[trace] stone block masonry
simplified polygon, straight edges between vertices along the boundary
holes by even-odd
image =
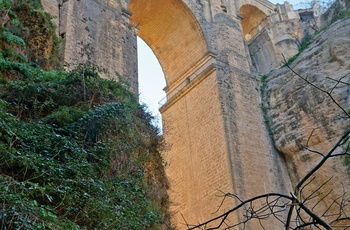
[[[138,95],[137,64],[136,29],[129,24],[129,15],[123,10],[122,6],[115,1],[81,0],[82,1],[72,0],[65,1],[47,0],[42,0],[43,4],[46,10],[54,16],[58,22],[58,33],[62,40],[62,55],[65,62],[69,64],[71,68],[80,63],[92,63],[100,67],[106,71],[105,77],[119,80],[120,77],[129,84],[131,90]]]

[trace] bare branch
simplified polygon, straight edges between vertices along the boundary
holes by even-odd
[[[327,79],[340,83],[347,85],[350,85],[350,83],[343,81],[341,80],[347,76],[349,76],[349,74],[347,74],[345,75],[338,80],[330,77],[326,77],[326,79]]]
[[[321,187],[324,187],[333,177],[334,176],[330,177],[327,181],[322,184],[314,191],[307,197],[306,196],[305,200],[302,202],[305,203],[310,200],[314,198],[316,196],[312,196],[323,188]],[[318,196],[317,194],[316,198]]]
[[[226,212],[201,224],[195,226],[187,229],[189,230],[196,229],[200,229],[201,227],[206,226],[210,223],[214,223],[213,222],[221,219],[221,221],[217,226],[212,228],[208,228],[208,230],[211,229],[216,229],[220,228],[229,215],[230,214],[235,211],[247,204],[249,204],[254,201],[257,200],[264,198],[271,197],[277,197],[284,198],[288,200],[292,201],[293,197],[284,194],[278,193],[266,193],[268,194],[263,194],[244,201],[242,202],[238,205]],[[251,213],[254,213],[255,212],[252,210],[250,210],[254,212]]]
[[[298,202],[298,205],[311,217],[318,223],[324,227],[328,230],[332,230],[332,227],[321,218],[315,214],[315,213],[310,210],[302,203]]]
[[[327,194],[320,199],[312,208],[312,210],[321,202],[332,193],[333,190],[330,190]]]
[[[310,81],[306,78],[302,76],[298,73],[292,68],[290,66],[287,62],[287,61],[284,55],[282,53],[283,59],[284,57],[285,66],[289,69],[297,76],[301,79],[305,81],[308,84],[320,91],[328,95],[332,101],[336,104],[338,108],[342,110],[346,115],[346,116],[350,118],[350,114],[337,102],[331,94],[332,93],[328,92],[315,84],[314,83]]]
[[[302,194],[305,187],[312,183],[316,178],[317,177],[314,177],[307,182],[307,183],[302,186],[299,192],[299,194]]]
[[[189,228],[189,224],[187,222],[184,216],[183,215],[182,213],[181,215],[187,227]]]
[[[325,157],[326,156],[322,153],[318,151],[311,149],[308,147],[306,147],[306,150],[311,151],[309,152],[318,153],[316,154],[323,156],[321,157]]]
[[[331,80],[335,80],[337,82],[333,87],[330,92],[331,94],[335,88],[341,83],[343,83],[341,80],[349,75],[350,74],[347,74],[345,75],[338,80],[334,79]],[[331,79],[329,78],[325,77],[327,78],[325,79]]]
[[[320,168],[333,153],[341,144],[345,138],[346,139],[349,138],[350,132],[350,130],[349,130],[344,133],[344,134],[333,147],[326,155],[311,171],[296,185],[294,193],[296,194],[299,192],[297,192],[302,185],[306,181]]]
[[[311,138],[312,137],[314,132],[316,129],[314,128],[310,134],[307,141],[306,146],[309,146],[309,142]]]

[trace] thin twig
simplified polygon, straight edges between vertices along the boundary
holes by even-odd
[[[332,148],[318,164],[296,185],[294,193],[297,194],[299,193],[297,192],[302,185],[306,181],[321,167],[332,154],[340,145],[344,139],[348,138],[348,137],[350,133],[350,129],[343,134],[343,135],[338,141]]]
[[[271,197],[275,196],[284,198],[288,200],[292,200],[293,198],[290,196],[284,194],[276,193],[270,193],[266,194],[263,194],[244,201],[238,205],[226,212],[221,215],[211,219],[203,223],[187,229],[190,230],[202,227],[203,226],[207,226],[208,224],[220,219],[222,220],[219,225],[213,228],[209,228],[212,229],[216,229],[220,228],[224,221],[225,221],[229,214],[237,210],[246,204],[250,203],[256,200],[258,200],[262,198]]]
[[[312,82],[310,81],[306,78],[302,76],[298,73],[292,68],[290,66],[287,62],[285,56],[282,54],[283,57],[285,62],[286,67],[291,70],[294,74],[303,80],[308,84],[320,91],[328,95],[332,101],[336,104],[338,108],[342,110],[346,115],[346,116],[350,118],[350,114],[337,102],[331,94],[331,93],[321,88]]]

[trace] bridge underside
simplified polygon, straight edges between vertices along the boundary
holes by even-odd
[[[176,82],[181,75],[197,63],[207,52],[207,46],[200,26],[186,5],[182,1],[174,0],[162,0],[162,3],[157,0],[149,0],[145,1],[135,0],[131,0],[129,4],[129,10],[132,12],[131,21],[139,30],[138,36],[142,38],[150,47],[153,51],[158,59],[163,69],[168,87]]]
[[[253,29],[263,22],[263,20],[267,18],[267,15],[262,11],[255,6],[251,5],[243,5],[240,9],[240,14],[243,18],[241,21],[243,33],[244,36],[251,33]]]

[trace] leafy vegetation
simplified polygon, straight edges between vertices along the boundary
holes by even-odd
[[[261,103],[260,105],[264,120],[264,122],[268,130],[270,136],[274,135],[273,134],[273,131],[271,127],[270,120],[268,114],[268,110],[270,106],[270,105],[265,102],[266,100],[266,93],[267,81],[268,75],[261,75],[260,78],[260,87],[261,99]]]
[[[311,35],[305,37],[301,43],[299,49],[298,53],[293,56],[286,61],[283,65],[282,67],[284,67],[288,65],[291,65],[300,55],[307,47],[311,44],[312,40],[319,32],[311,36]]]
[[[28,66],[25,72],[33,74],[24,74],[14,68],[5,71],[14,71],[20,76],[18,80],[4,81],[0,84],[1,91],[0,126],[0,195],[2,199],[0,220],[5,228],[22,229],[53,228],[77,228],[84,227],[88,229],[144,229],[160,222],[160,216],[157,209],[147,198],[147,189],[144,166],[146,162],[156,160],[158,164],[162,163],[158,151],[161,146],[161,139],[157,134],[157,130],[149,125],[151,117],[138,106],[132,94],[114,82],[101,79],[96,76],[86,76],[84,85],[80,74],[76,70],[69,73],[52,71],[46,72]],[[82,92],[85,87],[86,93],[85,97]]]
[[[0,36],[0,198],[0,229],[158,229],[164,220],[168,220],[168,197],[166,191],[168,184],[164,173],[163,162],[160,152],[164,146],[163,141],[156,128],[151,125],[152,116],[137,102],[137,98],[120,84],[113,81],[100,78],[96,67],[89,65],[80,65],[68,72],[57,70],[44,70],[40,67],[50,68],[56,66],[55,52],[51,50],[49,54],[35,51],[35,47],[28,45],[33,37],[29,35],[23,36],[23,30],[31,31],[30,25],[22,22],[20,14],[25,9],[43,16],[40,1],[0,0],[1,19]],[[46,23],[48,19],[46,15],[41,22]],[[54,30],[48,30],[46,35],[52,34]],[[33,58],[40,60],[36,62]]]
[[[43,11],[40,0],[0,0],[0,38],[2,42],[0,44],[0,57],[7,59],[24,63],[28,61],[33,64],[39,65],[46,70],[59,67],[59,40],[55,34],[55,26],[51,21],[51,16]]]

